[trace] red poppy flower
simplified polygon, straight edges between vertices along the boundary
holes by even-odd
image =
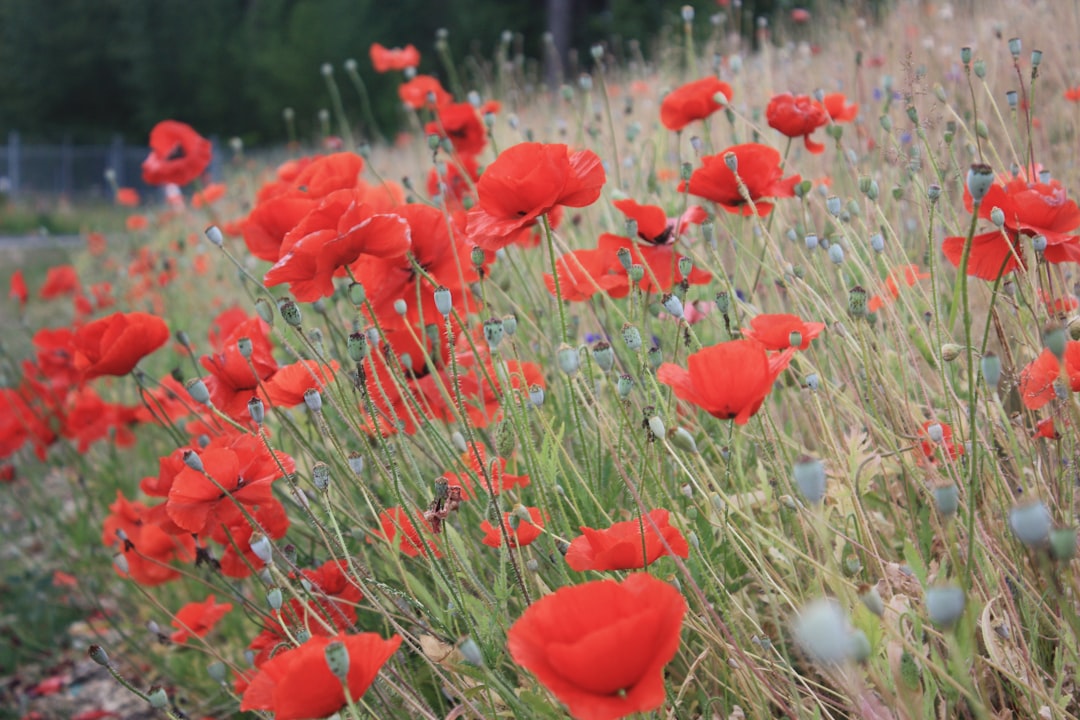
[[[20,307],[25,307],[29,297],[28,289],[21,269],[16,269],[11,276],[10,283],[9,297],[17,301]]]
[[[118,449],[133,446],[135,439],[130,427],[135,421],[135,409],[121,405],[105,402],[90,386],[84,386],[66,395],[60,416],[61,422],[60,435],[66,438],[77,441],[77,451],[84,454],[92,444],[112,435],[111,440]]]
[[[39,296],[43,299],[50,299],[79,292],[81,286],[74,267],[70,265],[52,266],[48,269],[45,280],[39,292]]]
[[[1062,297],[1054,298],[1041,287],[1037,289],[1037,295],[1047,309],[1048,315],[1065,317],[1064,316],[1080,307],[1080,301],[1075,296],[1069,295]]]
[[[599,196],[606,177],[598,156],[589,149],[573,153],[564,144],[520,143],[505,150],[484,171],[478,184],[479,207],[469,212],[468,231],[471,238],[477,245],[487,250],[496,250],[510,243],[515,233],[558,205],[583,207],[593,203]]]
[[[431,168],[428,173],[427,188],[429,195],[434,198],[439,195],[452,212],[464,210],[464,198],[471,195],[479,178],[479,170],[476,158],[470,155],[463,155],[456,158],[459,162],[447,162],[442,176],[436,167]]]
[[[660,111],[661,123],[670,130],[680,131],[693,121],[704,119],[725,106],[714,99],[719,93],[726,97],[725,104],[731,100],[733,93],[731,86],[713,77],[707,77],[683,85],[667,94],[662,101]]]
[[[898,280],[902,282],[908,287],[912,287],[920,280],[930,278],[930,274],[921,271],[918,265],[910,264],[892,269],[885,281],[888,296],[873,295],[869,300],[867,308],[872,313],[883,307],[886,301],[898,299],[900,291]]]
[[[259,440],[243,434],[225,446],[209,446],[198,453],[204,468],[203,473],[186,466],[177,474],[170,489],[166,510],[168,517],[179,527],[193,534],[208,534],[220,526],[233,524],[244,516],[238,505],[248,506],[249,511],[260,505],[273,501],[272,482],[282,475],[280,467],[287,472],[295,471],[295,461],[283,452],[275,451],[273,458]]]
[[[138,205],[140,201],[139,194],[134,188],[128,187],[117,188],[115,199],[117,204],[128,207],[134,207]]]
[[[1063,369],[1070,388],[1073,392],[1080,392],[1080,341],[1070,341],[1066,343],[1062,364],[1049,349],[1044,349],[1041,354],[1021,371],[1019,381],[1019,393],[1024,406],[1033,410],[1041,408],[1056,397],[1055,383],[1061,378]]]
[[[1021,237],[1044,236],[1047,244],[1042,256],[1050,263],[1080,262],[1080,237],[1071,234],[1080,224],[1080,209],[1074,201],[1067,198],[1065,190],[1059,182],[1028,182],[1022,174],[1003,183],[995,181],[980,203],[978,217],[988,221],[996,207],[1005,215],[1002,228],[974,236],[969,254],[967,275],[991,281],[1024,266],[1024,248],[1020,241]],[[942,251],[954,266],[959,267],[963,254],[966,237],[948,237],[943,240]],[[965,189],[965,206],[970,213],[973,209],[973,199]]]
[[[742,329],[743,336],[759,341],[767,350],[784,350],[791,346],[790,340],[792,333],[797,333],[801,336],[802,342],[796,349],[805,351],[809,346],[810,342],[824,330],[825,324],[818,322],[805,322],[796,315],[786,314],[759,314],[751,320],[751,327]]]
[[[373,43],[370,48],[369,53],[375,72],[380,73],[396,70],[402,71],[419,65],[421,57],[419,52],[415,46],[410,44],[403,48],[396,48],[389,49],[379,43]]]
[[[225,196],[227,189],[225,183],[210,183],[202,190],[195,193],[192,197],[192,208],[199,209],[208,206],[216,202]]]
[[[388,641],[373,633],[347,635],[343,633],[333,637],[314,636],[298,647],[281,652],[260,667],[257,675],[251,679],[243,695],[240,710],[245,711],[255,710],[272,711],[276,720],[297,720],[326,717],[340,710],[346,703],[344,682],[331,672],[325,655],[327,646],[334,642],[343,643],[348,655],[347,685],[350,699],[356,700],[362,696],[375,679],[381,668],[401,644],[402,636],[394,635]]]
[[[418,75],[409,81],[399,86],[398,91],[399,97],[405,105],[415,110],[419,110],[432,106],[436,108],[452,101],[452,96],[444,89],[436,78],[428,75]]]
[[[582,535],[572,541],[566,554],[566,560],[571,569],[581,572],[586,570],[611,571],[643,568],[670,553],[686,559],[689,552],[688,543],[679,530],[669,524],[669,511],[665,509],[655,509],[649,513],[648,517],[615,523],[603,531],[581,526]]]
[[[216,603],[215,595],[211,594],[203,602],[189,602],[177,612],[172,622],[172,626],[177,629],[169,636],[173,643],[185,643],[192,636],[205,637],[216,625],[233,607],[231,603]]]
[[[1055,423],[1053,418],[1047,418],[1037,422],[1032,436],[1034,440],[1039,438],[1051,440],[1059,440],[1063,436],[1056,430]]]
[[[83,379],[87,380],[106,375],[121,376],[129,373],[142,358],[156,350],[166,343],[170,336],[167,325],[159,317],[145,313],[136,312],[132,313],[116,313],[83,326],[77,330],[72,341],[73,362]]]
[[[375,213],[371,207],[363,202],[361,195],[355,188],[336,191],[327,196],[286,234],[280,247],[281,257],[265,275],[264,281],[269,287],[288,282],[290,290],[298,301],[308,302],[331,296],[334,292],[333,277],[365,256],[387,258],[403,256],[410,246],[410,234],[408,224],[397,215]]]
[[[421,539],[419,533],[410,521],[403,509],[399,507],[392,507],[380,512],[379,517],[381,531],[372,531],[371,536],[381,538],[392,544],[400,533],[401,537],[398,546],[401,552],[409,557],[416,557],[422,554],[427,554],[429,546],[436,558],[441,557],[441,553],[435,545],[434,540],[430,538]],[[368,542],[373,542],[369,536]]]
[[[306,158],[286,164],[278,168],[276,180],[263,186],[256,195],[257,204],[242,225],[244,241],[250,251],[258,258],[275,263],[281,255],[280,248],[285,235],[295,228],[305,216],[317,207],[325,197],[337,190],[360,187],[359,175],[364,165],[363,159],[356,154],[345,152],[314,158]]]
[[[534,602],[508,631],[508,648],[514,661],[534,674],[579,720],[612,720],[636,713],[646,713],[661,707],[666,698],[663,668],[675,655],[679,649],[681,624],[688,606],[676,588],[647,574],[638,572],[620,583],[608,579],[560,589]]]
[[[503,514],[503,522],[506,526],[509,537],[509,543],[511,547],[523,547],[532,543],[541,535],[544,524],[544,518],[539,508],[531,507],[525,509],[528,513],[530,520],[525,520],[509,512]],[[480,529],[486,534],[482,540],[483,544],[493,547],[501,547],[503,540],[501,528],[485,519],[481,524]]]
[[[816,129],[828,124],[829,116],[825,109],[806,95],[794,96],[789,92],[773,97],[767,107],[766,114],[768,125],[790,138],[803,137],[806,149],[812,153],[817,154],[824,152],[826,146],[811,141],[810,136]]]
[[[1072,88],[1067,88],[1064,92],[1064,98],[1072,102],[1080,102],[1080,85]]]
[[[179,577],[179,572],[168,564],[174,560],[191,561],[195,558],[193,538],[189,535],[170,535],[154,524],[147,521],[149,510],[143,503],[127,500],[118,490],[116,502],[109,506],[111,514],[106,518],[103,525],[102,542],[107,547],[118,546],[128,565],[128,573],[133,580],[141,585],[154,586]]]
[[[230,526],[219,525],[210,532],[210,538],[222,545],[223,551],[219,559],[221,572],[225,577],[242,578],[250,576],[253,571],[258,571],[264,564],[250,547],[252,537],[255,533],[256,529],[246,517],[239,517]],[[258,526],[257,530],[274,541],[284,537],[288,530],[290,523],[287,513],[283,505],[275,499],[256,508],[252,515]]]
[[[486,469],[495,495],[517,487],[527,487],[530,483],[529,475],[513,475],[504,471],[507,463],[506,458],[498,457],[489,461],[485,447],[476,443],[471,445],[460,457],[460,461],[467,471],[460,473],[447,472],[444,475],[450,485],[456,485],[462,487],[464,499],[471,500],[475,496],[474,487],[480,487],[485,493],[489,490],[485,478]]]
[[[487,141],[487,132],[474,107],[467,103],[447,103],[440,106],[437,111],[437,121],[428,122],[425,127],[425,134],[449,138],[455,151],[462,155],[476,155],[482,151]]]
[[[964,446],[953,443],[951,426],[945,423],[941,423],[931,420],[923,423],[919,431],[920,437],[924,438],[919,444],[924,457],[932,463],[935,462],[934,452],[936,447],[941,446],[943,457],[951,461],[964,454]],[[938,424],[942,430],[940,439],[931,438],[929,429]]]
[[[134,214],[129,216],[125,221],[125,225],[126,229],[132,232],[139,232],[147,229],[150,225],[150,220],[146,215],[140,214]]]
[[[755,340],[745,339],[724,342],[701,349],[688,357],[688,370],[671,363],[662,363],[657,372],[657,380],[671,386],[677,397],[696,405],[715,417],[722,419],[734,419],[736,424],[743,425],[758,411],[779,375],[787,366],[794,352],[791,348],[769,357],[764,346]]]
[[[842,123],[851,122],[855,120],[858,114],[859,104],[848,104],[846,96],[841,93],[832,93],[824,96],[823,101],[819,104],[825,111],[829,118],[836,123]]]
[[[142,169],[143,180],[150,185],[174,184],[183,186],[200,176],[210,164],[212,152],[212,146],[209,140],[201,136],[190,126],[179,121],[166,120],[157,124],[150,133],[150,143],[151,152],[143,162]]]
[[[273,349],[267,334],[268,326],[260,317],[251,317],[233,327],[214,354],[205,356],[201,360],[202,365],[210,374],[204,381],[214,405],[233,418],[244,418],[247,414],[247,403],[255,394],[261,381],[268,380],[279,368],[273,356]],[[238,342],[246,337],[253,346],[249,358],[240,352]]]
[[[771,212],[772,204],[763,198],[794,197],[794,185],[802,181],[798,174],[783,179],[780,153],[771,147],[754,143],[748,143],[731,147],[719,154],[702,158],[702,167],[694,171],[689,182],[689,194],[712,200],[729,212],[749,215],[756,210],[758,215],[763,216]],[[724,157],[729,152],[734,154],[737,161],[737,172],[755,209],[744,198],[734,173],[727,166]],[[685,184],[680,182],[679,191],[685,191]]]

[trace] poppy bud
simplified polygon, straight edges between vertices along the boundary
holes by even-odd
[[[1035,252],[1039,253],[1044,252],[1048,244],[1045,235],[1040,234],[1034,236],[1032,239],[1032,245]]]
[[[617,259],[624,270],[629,271],[633,263],[630,251],[624,247],[620,247],[616,253]],[[635,232],[629,236],[634,237],[636,236],[636,222],[635,225]],[[630,224],[628,221],[628,233],[630,229]]]
[[[118,553],[113,556],[113,566],[122,574],[127,575],[129,572],[129,564],[126,555],[123,553]]]
[[[622,329],[622,337],[629,350],[636,352],[642,347],[642,339],[639,330],[633,325],[626,323]]]
[[[928,615],[932,623],[947,629],[956,624],[962,616],[965,604],[965,597],[963,589],[951,584],[930,587],[926,590],[925,601]]]
[[[279,303],[279,312],[287,324],[293,327],[300,327],[302,320],[302,314],[298,304],[291,300],[284,300]]]
[[[215,225],[212,225],[206,228],[205,233],[208,240],[214,245],[218,247],[223,247],[223,235],[221,230]]]
[[[1052,524],[1050,513],[1045,504],[1038,500],[1030,503],[1012,508],[1009,514],[1009,524],[1014,534],[1025,546],[1034,547],[1044,545],[1048,539]]]
[[[1052,531],[1049,538],[1051,554],[1054,559],[1059,561],[1066,562],[1071,561],[1077,555],[1077,532],[1076,528],[1060,528]]]
[[[982,139],[988,139],[989,135],[988,127],[984,121],[980,120],[976,122],[976,126],[975,128],[977,136]]]
[[[267,593],[266,597],[268,605],[272,610],[280,610],[283,602],[283,595],[280,587],[272,587]]]
[[[210,398],[208,389],[202,379],[197,378],[188,381],[185,386],[189,394],[194,401],[200,404],[206,405],[210,403]]]
[[[618,376],[616,383],[616,389],[620,399],[625,400],[628,398],[634,387],[634,381],[631,375],[623,373]]]
[[[879,592],[875,586],[863,585],[858,590],[859,599],[870,612],[879,617],[883,616],[884,608],[884,604]]]
[[[529,386],[528,391],[530,403],[535,407],[539,407],[543,404],[545,397],[545,392],[543,387],[537,384],[533,384]]]
[[[314,464],[312,468],[312,477],[314,486],[320,491],[324,491],[329,487],[330,471],[329,467],[326,463],[319,461]]]
[[[947,343],[941,346],[941,357],[946,362],[952,362],[962,353],[965,347],[954,343]]]
[[[158,686],[152,686],[147,693],[147,700],[152,709],[165,709],[168,704],[168,696],[165,690]]]
[[[848,620],[837,601],[828,599],[820,599],[807,604],[795,618],[792,629],[795,642],[813,661],[825,665],[840,665],[851,659],[854,649],[851,637],[852,631]]]
[[[603,372],[608,372],[613,368],[615,357],[614,351],[610,344],[604,341],[598,341],[593,347],[591,352],[593,360]]]
[[[693,454],[697,454],[697,449],[696,442],[691,434],[685,428],[679,427],[671,431],[669,438],[674,446],[686,452]]]
[[[502,319],[503,332],[508,336],[512,336],[515,335],[517,327],[517,319],[515,314],[507,314]]]
[[[883,252],[884,248],[884,236],[880,233],[876,233],[870,237],[870,244],[873,250],[878,253]]]
[[[1043,342],[1045,347],[1060,361],[1065,353],[1067,339],[1065,331],[1063,327],[1059,322],[1052,321],[1044,327],[1043,334]]]
[[[364,457],[358,453],[355,452],[348,454],[347,463],[351,471],[358,476],[363,472],[364,466]]]
[[[255,556],[265,564],[270,564],[272,560],[272,544],[269,538],[261,532],[257,532],[252,535],[249,542],[249,548]]]
[[[881,127],[887,132],[891,132],[893,127],[892,121],[890,117],[886,115],[882,115],[879,120]]]
[[[892,189],[891,193],[894,200],[900,200],[903,196],[903,189],[900,185],[895,185]]]
[[[869,176],[860,176],[858,180],[858,185],[860,192],[865,194],[869,192],[872,180]]]
[[[848,305],[848,313],[854,317],[862,317],[866,315],[867,309],[867,301],[868,299],[866,290],[860,286],[854,286],[849,290]]]
[[[684,316],[684,309],[681,300],[676,296],[672,294],[667,294],[662,297],[661,302],[666,311],[676,318],[681,320]]]
[[[826,490],[827,481],[824,463],[818,459],[803,454],[796,462],[793,468],[793,474],[797,487],[805,499],[812,504],[818,504],[824,499]]]
[[[88,655],[92,661],[101,666],[107,667],[111,664],[107,653],[100,645],[93,644],[88,649]]]
[[[829,258],[833,263],[838,265],[842,263],[844,259],[844,251],[842,246],[838,242],[830,244],[828,251]]]

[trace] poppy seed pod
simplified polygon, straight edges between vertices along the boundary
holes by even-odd
[[[616,381],[616,389],[620,399],[625,400],[628,398],[634,387],[634,381],[631,375],[623,373],[625,374],[620,374]]]
[[[689,278],[693,269],[693,261],[687,256],[680,256],[677,264],[680,275],[684,278]]]
[[[967,175],[966,184],[967,188],[975,203],[980,203],[992,185],[994,180],[994,175],[990,166],[983,164],[972,164]]]
[[[577,373],[580,365],[580,359],[577,349],[564,343],[557,349],[557,358],[558,364],[561,370],[568,375],[573,375]]]
[[[653,436],[657,438],[661,438],[665,437],[666,433],[665,425],[663,421],[663,418],[658,415],[653,415],[647,418],[646,423],[648,429]]]
[[[853,658],[854,648],[852,641],[852,630],[847,618],[837,601],[829,599],[821,599],[814,601],[803,607],[793,622],[793,634],[795,642],[812,661],[824,665],[842,665]]]
[[[832,195],[827,198],[826,203],[826,208],[829,213],[835,217],[840,214],[842,207],[842,201],[838,196]]]
[[[1043,328],[1043,342],[1045,347],[1060,361],[1064,355],[1067,341],[1065,329],[1058,321],[1051,321]]]
[[[107,667],[111,664],[107,653],[100,645],[93,644],[88,649],[88,655],[92,661],[101,666]]]
[[[482,327],[485,340],[491,349],[496,349],[502,340],[504,333],[504,320],[497,318],[491,318],[483,323]]]
[[[628,277],[632,283],[640,283],[644,277],[645,272],[644,267],[640,264],[634,264],[628,269],[627,273]]]
[[[404,316],[407,311],[407,302],[403,299],[399,298],[393,301],[393,309],[396,314],[400,316]]]
[[[1013,37],[1008,40],[1008,45],[1009,51],[1015,61],[1018,59],[1022,48],[1022,44],[1021,39],[1017,37]]]
[[[813,250],[817,248],[819,243],[819,240],[817,235],[813,233],[810,233],[805,236],[804,241],[805,245],[808,250]]]
[[[1054,559],[1063,562],[1068,562],[1075,558],[1077,551],[1077,532],[1076,528],[1060,528],[1053,530],[1050,534],[1049,539],[1051,554]]]
[[[876,233],[870,237],[870,243],[871,247],[875,252],[880,253],[884,251],[884,236],[880,233]]]
[[[944,517],[948,518],[952,516],[957,512],[959,505],[959,488],[954,484],[950,484],[933,488],[931,492],[937,511]]]
[[[640,332],[636,327],[626,322],[622,329],[622,337],[629,350],[636,352],[642,347],[642,340]]]
[[[436,308],[441,315],[445,318],[451,313],[452,307],[452,295],[450,290],[444,286],[439,286],[434,291],[434,299]],[[397,306],[395,302],[395,310]]]
[[[615,357],[614,351],[610,344],[604,341],[598,341],[592,348],[591,352],[593,360],[603,372],[608,372],[613,368]]]
[[[189,468],[197,472],[203,472],[204,466],[201,458],[198,453],[189,449],[183,450],[182,458],[185,465]]]
[[[956,624],[962,616],[966,601],[964,592],[960,587],[950,584],[931,587],[926,590],[925,603],[928,615],[932,623],[946,629],[950,628]]]
[[[272,306],[266,298],[258,298],[255,302],[255,309],[258,316],[269,325],[273,327],[274,317]]]
[[[991,211],[990,216],[991,222],[999,229],[1004,225],[1005,217],[1003,210],[999,207],[995,206]]]
[[[147,700],[151,708],[160,710],[166,708],[169,702],[167,693],[164,689],[158,686],[155,686],[150,688],[147,695]]]
[[[329,487],[330,473],[329,467],[326,463],[319,461],[314,464],[312,470],[312,478],[313,484],[319,491],[325,491]]]
[[[1036,253],[1043,253],[1046,249],[1048,244],[1046,236],[1039,233],[1032,238],[1032,246]]]
[[[265,564],[270,564],[272,560],[272,544],[269,537],[260,532],[252,534],[249,544],[249,548],[255,556]]]
[[[302,323],[302,313],[297,303],[291,300],[285,300],[279,303],[279,312],[287,324],[293,327],[300,327]]]
[[[358,453],[353,452],[348,455],[347,462],[350,470],[355,474],[359,476],[363,472],[364,466],[364,457]]]
[[[721,314],[726,315],[730,312],[730,294],[726,291],[721,291],[716,294],[714,301],[717,309]]]
[[[821,460],[803,454],[796,462],[793,468],[793,474],[797,487],[805,499],[812,504],[818,504],[825,498],[827,479],[824,464]]]
[[[311,412],[321,412],[322,408],[322,402],[321,395],[317,389],[313,388],[309,388],[304,392],[303,397],[305,404]]]
[[[616,252],[617,259],[624,270],[629,271],[633,263],[631,254],[628,248],[624,247],[620,247]],[[636,232],[629,236],[632,237],[636,237]],[[629,230],[630,222],[634,221],[628,221],[627,225]],[[636,231],[636,221],[634,224]]]
[[[655,370],[663,363],[663,355],[661,349],[654,345],[648,349],[646,354],[648,363],[651,369]]]
[[[530,403],[535,407],[539,407],[544,404],[545,394],[543,386],[537,384],[533,384],[528,387],[528,392]]]
[[[985,381],[989,387],[996,388],[1000,380],[1002,367],[1000,358],[995,354],[991,352],[987,352],[980,360],[981,371]]]
[[[972,47],[966,46],[961,48],[960,53],[961,60],[964,65],[967,66],[970,64],[972,57]]]
[[[267,593],[266,597],[268,606],[273,610],[280,610],[283,602],[283,595],[280,587],[272,587]]]
[[[829,245],[828,252],[831,263],[838,265],[842,263],[845,256],[843,248],[839,243],[834,242]]]
[[[203,405],[208,405],[210,402],[209,392],[203,380],[198,377],[188,381],[185,386],[189,394],[194,401]]]
[[[661,302],[666,311],[676,318],[681,320],[684,316],[684,309],[681,300],[676,296],[672,294],[663,295]]]
[[[327,665],[333,675],[343,682],[348,682],[350,662],[349,652],[344,643],[337,641],[333,641],[326,645],[324,649],[324,654]]]
[[[725,166],[733,173],[737,173],[738,169],[738,156],[733,152],[729,151],[723,154],[723,159]]]
[[[858,595],[860,600],[867,609],[876,616],[881,617],[884,611],[884,603],[876,586],[864,585],[858,589]]]
[[[854,317],[862,317],[866,315],[867,309],[868,295],[866,290],[860,286],[854,286],[849,290],[848,303],[848,313]]]
[[[220,247],[223,245],[223,235],[221,230],[215,225],[212,225],[205,229],[205,234],[208,240],[215,246]]]
[[[1050,513],[1043,501],[1035,501],[1030,503],[1012,508],[1009,514],[1009,525],[1014,534],[1025,546],[1032,547],[1042,546],[1047,542],[1052,525]]]

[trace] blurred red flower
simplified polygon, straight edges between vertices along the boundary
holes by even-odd
[[[745,425],[761,406],[780,373],[787,367],[794,352],[792,348],[770,356],[762,344],[752,338],[724,342],[704,348],[688,356],[688,370],[668,362],[658,367],[657,378],[660,382],[671,386],[676,396],[699,407],[715,417],[722,419],[733,419],[737,425]]]
[[[893,268],[889,273],[885,281],[888,296],[875,295],[870,298],[867,307],[868,311],[872,313],[883,307],[887,301],[899,299],[900,290],[898,280],[902,281],[907,287],[912,287],[920,280],[930,278],[930,273],[922,272],[916,263]]]
[[[50,299],[79,292],[81,286],[74,267],[70,265],[51,266],[47,271],[45,280],[39,291],[39,296],[43,299]]]
[[[215,595],[211,594],[202,602],[189,602],[177,612],[172,622],[172,626],[177,629],[169,636],[173,643],[184,643],[191,637],[205,637],[216,625],[233,607],[231,603],[216,603]]]
[[[661,123],[670,130],[680,131],[693,121],[705,118],[725,106],[715,99],[719,93],[726,98],[725,105],[733,96],[733,91],[730,85],[711,76],[687,83],[669,92],[662,101],[660,111]]]
[[[487,132],[475,108],[469,103],[447,103],[437,107],[437,121],[428,122],[425,126],[425,134],[449,138],[455,151],[461,155],[476,155],[482,151],[487,141]]]
[[[240,709],[244,711],[257,710],[272,711],[276,720],[298,720],[326,717],[340,710],[346,703],[344,682],[331,672],[326,657],[327,646],[334,642],[344,644],[348,657],[347,685],[350,699],[356,700],[361,697],[372,683],[381,668],[401,644],[402,638],[396,634],[386,641],[374,633],[347,635],[343,633],[332,637],[314,636],[298,647],[280,652],[260,667],[258,672],[250,681],[243,695]]]
[[[371,532],[367,542],[373,542],[372,537],[384,539],[392,545],[400,533],[400,539],[398,547],[402,553],[409,557],[416,557],[422,554],[428,554],[429,546],[435,558],[441,557],[441,553],[436,546],[433,538],[426,538],[421,540],[419,533],[412,524],[404,510],[399,507],[391,507],[380,512],[379,519],[381,530]]]
[[[141,312],[125,313],[118,312],[80,327],[72,338],[73,365],[80,373],[83,380],[89,380],[104,375],[121,376],[129,373],[142,358],[156,350],[166,343],[171,335],[165,322],[156,316]]]
[[[846,96],[842,93],[831,93],[824,96],[823,100],[819,105],[823,108],[830,119],[836,123],[844,123],[853,121],[857,118],[859,108],[858,104],[848,104]]]
[[[532,543],[541,535],[544,524],[544,518],[539,508],[532,507],[525,508],[531,520],[525,520],[509,512],[503,514],[503,521],[506,525],[509,537],[509,543],[511,547],[523,547]],[[492,524],[489,520],[484,520],[479,527],[485,534],[482,540],[483,544],[493,547],[500,547],[504,541],[500,526]]]
[[[478,184],[479,206],[468,213],[468,231],[470,238],[479,246],[487,250],[497,250],[513,241],[515,233],[558,205],[584,207],[596,201],[606,180],[606,176],[599,157],[589,149],[572,153],[564,144],[521,143],[503,150],[495,161],[486,168]]]
[[[166,120],[158,123],[151,131],[149,141],[151,152],[143,162],[142,169],[143,180],[148,184],[154,185],[173,184],[183,186],[200,176],[210,164],[212,153],[212,146],[210,141],[200,135],[190,126],[184,123],[172,120]]]
[[[796,174],[783,179],[780,153],[772,147],[754,143],[748,143],[731,147],[718,154],[702,157],[702,167],[694,170],[689,182],[689,193],[716,202],[728,212],[749,215],[755,212],[761,216],[768,214],[774,206],[764,198],[793,197],[795,185],[801,182],[801,177]],[[731,152],[737,165],[738,179],[742,180],[746,193],[753,202],[753,209],[744,197],[735,175],[723,157]],[[679,192],[686,190],[685,183],[680,183]]]
[[[127,500],[118,490],[116,502],[109,506],[110,514],[103,523],[102,542],[107,547],[117,546],[127,561],[129,575],[137,583],[148,586],[157,585],[179,577],[179,572],[168,564],[175,559],[187,562],[195,559],[194,540],[189,534],[170,535],[148,520],[149,509],[141,502]]]
[[[487,493],[489,485],[485,479],[485,470],[495,495],[517,487],[527,487],[530,483],[529,475],[512,475],[504,471],[507,463],[506,458],[498,457],[489,460],[485,446],[471,442],[468,448],[460,457],[460,461],[467,470],[460,473],[448,472],[443,475],[451,485],[461,486],[464,499],[470,500],[477,496],[473,486],[477,486]]]
[[[828,124],[829,116],[824,108],[805,95],[795,96],[790,93],[773,96],[766,109],[766,115],[769,126],[779,131],[789,138],[803,137],[806,149],[812,153],[817,154],[824,152],[826,146],[811,141],[810,136],[816,129]]]
[[[919,431],[919,437],[924,438],[920,442],[920,447],[924,458],[932,463],[936,461],[934,454],[935,448],[940,445],[943,457],[951,461],[964,454],[964,446],[953,443],[952,438],[952,429],[950,425],[932,420],[923,423]],[[939,424],[941,431],[940,441],[930,437],[930,428]]]
[[[1056,397],[1055,383],[1064,376],[1071,391],[1080,393],[1080,341],[1066,341],[1065,351],[1060,362],[1049,349],[1044,349],[1037,358],[1022,369],[1019,379],[1018,391],[1025,407],[1033,410],[1041,408]]]
[[[796,332],[800,334],[802,341],[796,349],[805,351],[809,346],[810,342],[815,338],[825,329],[825,324],[818,322],[805,322],[796,315],[788,314],[760,314],[751,319],[751,327],[742,329],[743,336],[759,341],[767,350],[779,351],[791,347],[790,339],[792,333]]]
[[[11,274],[10,281],[9,297],[18,302],[20,308],[25,307],[29,297],[28,289],[21,269],[17,269]]]
[[[452,96],[441,85],[435,77],[427,75],[418,75],[407,82],[398,87],[399,97],[405,105],[414,110],[419,110],[429,107],[437,108],[452,101]]]
[[[395,70],[405,70],[419,65],[421,57],[419,52],[415,46],[410,44],[403,48],[387,48],[379,43],[372,43],[369,52],[374,69],[378,73],[383,73]]]
[[[122,187],[117,189],[115,197],[117,204],[129,207],[134,207],[138,205],[140,201],[139,194],[134,188],[128,187]]]
[[[688,605],[674,586],[639,572],[620,582],[605,580],[561,588],[533,603],[508,631],[508,648],[514,661],[534,674],[579,720],[610,720],[661,708],[666,698],[663,667],[676,655],[680,642],[680,629]]]
[[[615,523],[605,530],[597,530],[583,526],[579,529],[584,534],[571,542],[565,557],[570,568],[580,572],[588,570],[613,571],[643,568],[670,553],[686,559],[689,552],[688,543],[679,530],[669,524],[670,512],[665,509],[654,509],[646,517]]]

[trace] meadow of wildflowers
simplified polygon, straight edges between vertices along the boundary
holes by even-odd
[[[369,59],[321,68],[329,102],[324,136],[271,167],[230,146],[222,183],[206,180],[212,145],[194,127],[166,118],[150,132],[144,180],[171,188],[162,206],[115,188],[130,216],[126,235],[87,233],[85,250],[35,283],[12,269],[0,395],[0,486],[12,566],[51,579],[50,599],[86,611],[76,650],[149,713],[171,718],[766,718],[1080,717],[1080,585],[1076,572],[1079,403],[1080,107],[1080,15],[1017,0],[975,8],[903,2],[876,25],[845,9],[827,17],[800,9],[758,26],[759,51],[715,19],[684,13],[654,62],[638,48],[593,47],[585,75],[547,89],[504,40],[493,60],[441,58],[444,81],[416,71],[423,49],[372,47]],[[409,131],[391,147],[365,143],[363,74],[397,72]],[[31,718],[33,701],[71,680],[9,692]],[[99,705],[80,708],[81,718],[121,716]]]

